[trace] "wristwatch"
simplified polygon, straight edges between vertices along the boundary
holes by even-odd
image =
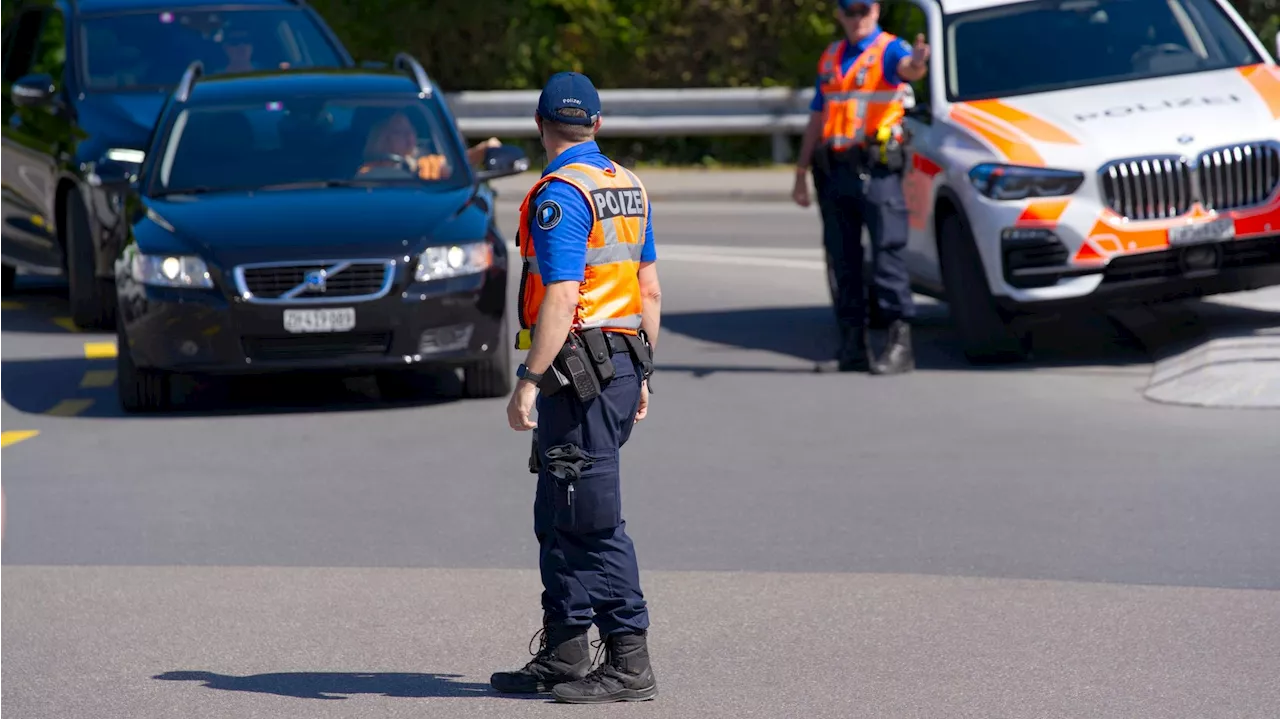
[[[523,363],[518,366],[516,374],[518,379],[527,380],[536,385],[542,381],[543,375],[532,371]]]

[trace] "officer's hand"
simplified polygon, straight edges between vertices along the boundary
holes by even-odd
[[[802,207],[809,207],[810,201],[807,180],[805,176],[802,172],[797,172],[793,189],[792,197],[795,203]]]
[[[647,415],[649,400],[648,380],[644,380],[642,386],[639,407],[635,417],[635,422],[641,422]]]
[[[926,41],[925,34],[918,34],[913,46],[911,62],[918,67],[926,67],[930,54],[930,48]]]
[[[509,426],[515,431],[527,431],[536,428],[536,423],[530,421],[529,416],[533,408],[537,393],[537,386],[528,381],[517,381],[516,387],[508,403],[507,412]]]

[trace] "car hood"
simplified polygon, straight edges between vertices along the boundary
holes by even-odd
[[[488,227],[487,212],[469,200],[472,196],[471,187],[447,190],[412,187],[337,188],[180,195],[147,199],[148,222],[168,229],[163,240],[152,232],[138,232],[141,252],[194,251],[224,267],[247,262],[366,258],[394,258],[421,252],[428,245],[485,239]]]
[[[1091,170],[1106,160],[1150,154],[1189,154],[1227,144],[1280,138],[1280,69],[1266,65],[1255,66],[1013,97],[1007,99],[959,103],[952,108],[952,118],[972,133],[984,138],[1011,162],[1039,157],[1046,165]]]

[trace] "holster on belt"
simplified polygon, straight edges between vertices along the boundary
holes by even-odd
[[[567,387],[571,387],[580,401],[586,402],[600,395],[601,383],[593,362],[584,342],[577,334],[571,332],[539,384],[540,391],[545,395],[552,395]]]

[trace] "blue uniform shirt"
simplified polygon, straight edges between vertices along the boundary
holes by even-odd
[[[886,82],[896,85],[901,82],[897,71],[902,59],[912,55],[912,47],[899,37],[886,48],[883,59],[883,71]],[[878,26],[871,35],[852,46],[853,52],[850,52],[851,44],[846,40],[843,46],[840,65],[842,74],[848,73],[856,60],[876,39],[883,32]],[[816,83],[816,92],[811,105],[811,111],[821,111],[824,106],[824,98],[822,90],[822,81],[820,77]]]
[[[535,198],[530,231],[543,284],[561,281],[582,281],[585,276],[587,242],[594,220],[594,210],[579,190],[563,181],[553,180],[543,187]],[[569,164],[583,164],[600,169],[609,169],[613,167],[611,160],[602,153],[594,141],[572,147],[555,159],[543,173],[543,177]],[[641,262],[656,261],[656,250],[652,225],[652,206],[650,201],[641,258]]]

